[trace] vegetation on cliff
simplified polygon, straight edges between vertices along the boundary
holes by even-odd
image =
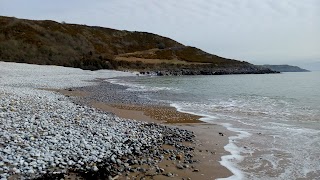
[[[102,69],[117,69],[122,70],[126,69],[142,71],[184,70],[191,71],[210,71],[212,74],[218,71],[224,74],[241,73],[268,73],[273,72],[266,68],[255,66],[246,62],[239,61],[228,59],[207,53],[199,49],[183,45],[171,39],[150,33],[142,32],[131,32],[99,27],[73,24],[60,23],[48,20],[41,21],[20,19],[0,16],[0,60],[18,62],[38,64],[55,65],[67,66],[93,70]]]

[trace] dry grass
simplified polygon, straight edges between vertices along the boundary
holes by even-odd
[[[183,61],[176,59],[149,59],[133,57],[124,57],[118,56],[114,59],[117,61],[122,61],[135,62],[139,62],[139,61],[143,63],[158,64],[164,63],[181,64],[210,64],[208,63],[195,63],[191,62]]]
[[[0,16],[0,60],[7,61],[21,62],[39,64],[48,64],[77,67],[85,69],[92,69],[92,70],[104,68],[119,69],[123,68],[128,69],[156,69],[160,67],[154,64],[161,64],[161,68],[174,67],[178,68],[182,65],[194,65],[209,64],[217,66],[228,66],[232,65],[236,66],[243,65],[244,63],[227,59],[213,55],[192,47],[185,46],[171,39],[150,33],[140,32],[119,31],[114,29],[73,24],[59,23],[52,21],[34,21]]]

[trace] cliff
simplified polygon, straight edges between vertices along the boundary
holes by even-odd
[[[268,68],[274,71],[285,72],[310,72],[309,70],[303,69],[297,66],[285,65],[262,65],[262,67]]]
[[[0,16],[0,61],[7,61],[39,64],[67,66],[93,70],[102,69],[133,70],[147,72],[151,71],[156,72],[160,75],[167,74],[222,74],[275,73],[268,68],[256,66],[246,62],[229,59],[210,54],[194,47],[186,46],[171,39],[150,33],[123,31],[107,28],[73,24],[60,23],[48,20],[44,20],[40,21],[20,19]]]

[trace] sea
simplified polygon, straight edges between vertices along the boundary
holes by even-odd
[[[142,97],[167,103],[176,108],[180,111],[202,116],[202,121],[221,125],[233,132],[229,139],[229,143],[223,148],[230,153],[221,158],[220,164],[229,169],[234,175],[225,179],[320,179],[320,72],[296,72],[290,73],[251,75],[192,76],[176,76],[154,77],[149,76],[117,79],[113,79],[112,82],[128,86],[128,91],[153,92],[156,93],[140,93]]]

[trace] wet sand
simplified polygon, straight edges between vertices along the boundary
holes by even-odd
[[[199,120],[202,117],[184,113],[178,112],[175,108],[166,106],[151,106],[127,104],[119,104],[100,102],[94,100],[87,102],[87,105],[102,110],[102,111],[114,113],[116,116],[128,119],[132,119],[142,121],[160,123],[169,126],[173,126],[192,131],[196,134],[195,142],[186,144],[195,147],[193,154],[195,162],[181,169],[176,166],[182,163],[183,159],[169,160],[165,159],[159,163],[159,168],[164,169],[165,174],[159,174],[155,175],[151,170],[144,173],[131,173],[129,177],[123,176],[119,176],[119,179],[138,179],[142,178],[151,179],[168,179],[167,173],[173,174],[170,179],[201,179],[213,179],[227,177],[231,176],[232,174],[228,169],[220,165],[221,156],[228,154],[230,154],[224,150],[224,146],[228,143],[228,137],[231,132],[219,125],[205,123]],[[81,98],[89,95],[92,92],[87,92],[75,90],[68,89],[64,90],[54,90],[67,96]],[[169,149],[174,147],[170,146],[163,148],[165,149]]]

